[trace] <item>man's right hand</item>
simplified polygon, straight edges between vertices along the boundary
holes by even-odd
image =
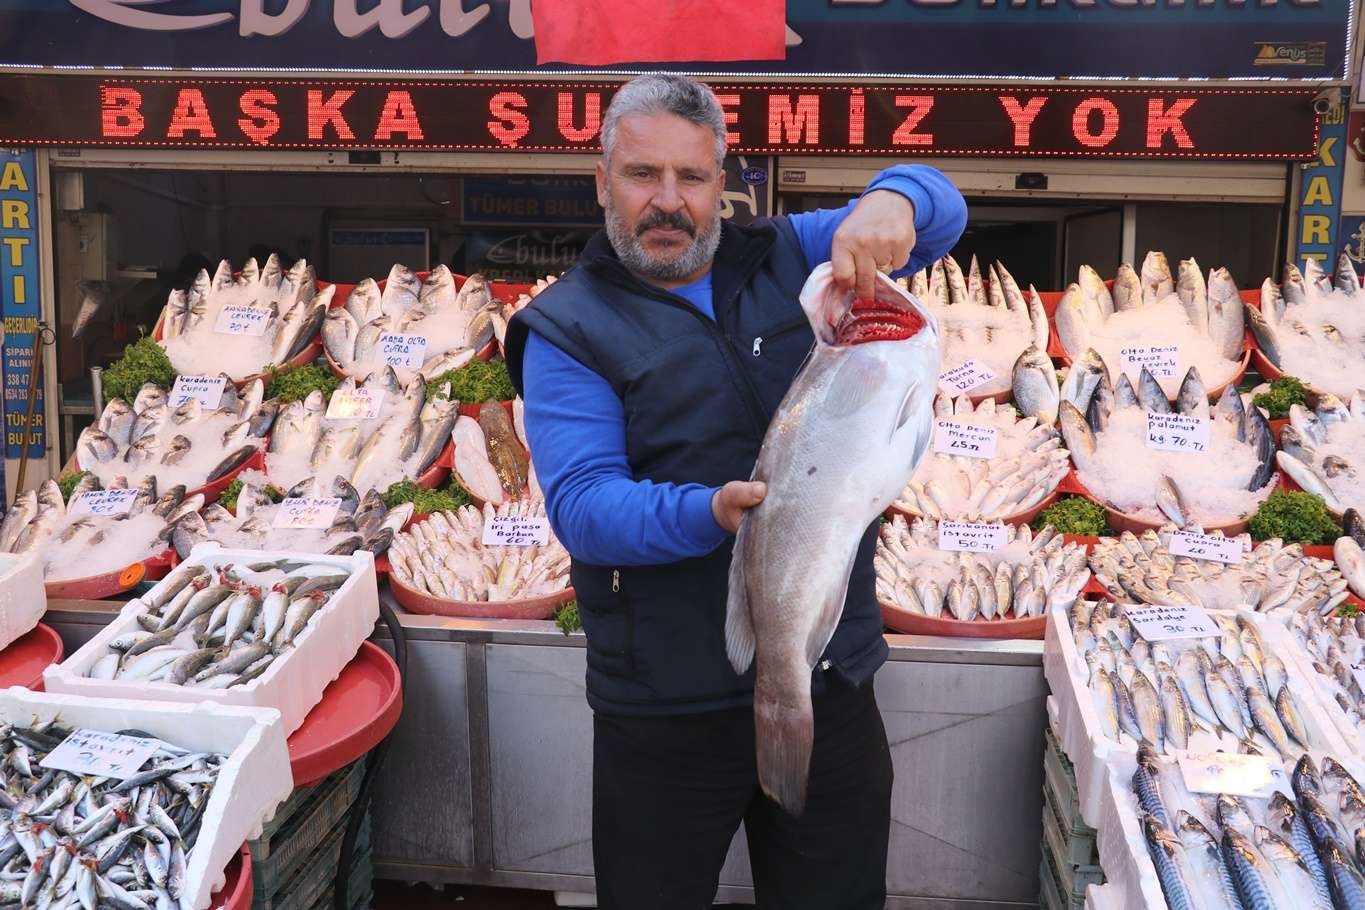
[[[711,505],[713,515],[718,524],[730,534],[734,534],[737,530],[744,511],[757,505],[763,500],[766,494],[766,484],[758,481],[730,481],[714,493]]]

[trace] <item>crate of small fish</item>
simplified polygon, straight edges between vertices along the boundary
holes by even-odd
[[[1361,871],[1365,841],[1356,835],[1365,825],[1365,795],[1356,779],[1360,770],[1354,759],[1314,750],[1265,767],[1255,759],[1235,755],[1223,762],[1178,762],[1143,749],[1131,774],[1116,770],[1106,782],[1099,833],[1100,855],[1112,886],[1122,895],[1122,906],[1161,908],[1264,908],[1268,910],[1328,910],[1365,906],[1365,881]]]
[[[42,562],[31,552],[23,555],[0,553],[0,651],[36,627],[46,610],[46,598],[44,593]]]
[[[1126,611],[1137,607],[1078,599],[1069,610],[1049,610],[1044,649],[1044,673],[1057,704],[1059,733],[1064,750],[1074,764],[1083,818],[1096,828],[1103,785],[1108,765],[1130,773],[1139,742],[1147,741],[1161,755],[1185,751],[1246,751],[1282,758],[1311,747],[1342,755],[1349,750],[1317,699],[1315,681],[1305,677],[1294,662],[1276,654],[1266,642],[1265,616],[1244,611],[1210,614],[1219,627],[1220,635],[1149,643],[1134,632]]]
[[[6,874],[0,884],[0,904],[30,907],[176,907],[203,910],[225,881],[224,870],[246,840],[256,836],[291,790],[286,737],[279,714],[274,710],[81,697],[10,689],[0,693],[0,743],[7,775],[6,796],[0,803],[0,822],[10,834]],[[93,755],[101,762],[98,775],[71,772]],[[111,734],[123,734],[136,740],[112,740]]]
[[[61,664],[44,672],[46,690],[86,695],[272,707],[282,712],[286,735],[295,731],[372,631],[379,612],[373,555],[363,550],[344,556],[224,549],[206,543],[148,593],[129,602],[115,620]]]

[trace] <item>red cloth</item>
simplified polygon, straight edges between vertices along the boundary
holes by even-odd
[[[561,63],[580,65],[600,65],[702,61],[784,60],[785,56],[785,0],[534,0],[532,7],[538,64]]]

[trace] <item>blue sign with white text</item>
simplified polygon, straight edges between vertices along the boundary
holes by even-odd
[[[28,392],[33,371],[38,368],[34,354],[40,315],[38,252],[39,248],[36,196],[35,156],[33,150],[0,151],[0,309],[3,313],[5,333],[3,347],[3,408],[5,435],[5,457],[13,459],[21,457],[25,440],[24,425],[27,413]],[[28,433],[29,457],[42,459],[45,449],[43,390],[39,382],[31,426]]]
[[[705,72],[952,76],[1279,78],[1306,79],[1344,78],[1352,0],[787,0],[786,60],[756,63],[674,65],[667,68]],[[575,70],[566,66],[536,67],[531,0],[0,0],[0,64],[38,66],[213,68],[281,70],[502,71]],[[743,28],[744,3],[735,0],[735,28]],[[623,71],[657,68],[642,60],[621,66]]]

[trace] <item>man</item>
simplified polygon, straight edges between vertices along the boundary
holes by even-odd
[[[604,118],[597,187],[607,226],[587,246],[578,264],[512,320],[506,342],[509,370],[526,403],[525,424],[553,528],[573,557],[572,575],[588,644],[587,696],[594,714],[593,841],[599,907],[620,910],[709,907],[731,838],[744,821],[759,907],[831,910],[883,907],[892,772],[889,751],[870,680],[887,655],[871,566],[875,525],[862,540],[841,622],[813,676],[815,736],[807,805],[800,818],[791,818],[761,793],[756,778],[752,703],[753,671],[739,677],[729,665],[724,639],[727,576],[734,534],[743,511],[763,500],[764,484],[748,482],[768,423],[814,340],[797,294],[813,266],[830,259],[840,283],[870,297],[877,270],[917,269],[948,252],[965,226],[965,203],[943,175],[928,167],[894,167],[875,178],[861,198],[838,210],[779,217],[742,228],[720,221],[726,129],[722,111],[709,89],[679,75],[647,75],[620,89]],[[850,467],[860,446],[874,442],[850,439]]]

